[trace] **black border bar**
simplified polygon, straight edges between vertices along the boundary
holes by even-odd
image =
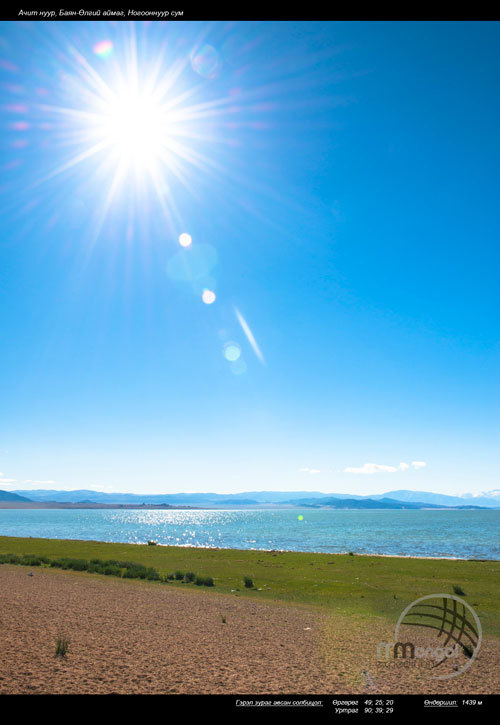
[[[269,3],[240,0],[225,3],[194,0],[166,0],[162,3],[144,3],[100,4],[82,2],[78,4],[71,0],[56,4],[51,0],[46,3],[41,0],[39,4],[31,5],[20,3],[14,6],[0,8],[0,21],[59,21],[201,21],[328,21],[491,21],[500,21],[500,10],[484,9],[478,7],[470,8],[456,6],[447,12],[436,8],[430,10],[418,5],[414,8],[404,6],[388,10],[378,7],[366,8],[323,1],[296,3]]]
[[[409,716],[413,718],[424,717],[425,721],[437,719],[441,722],[448,722],[451,718],[469,716],[480,723],[484,718],[491,722],[500,709],[500,694],[451,694],[393,695],[372,693],[358,694],[337,694],[307,695],[294,693],[259,695],[252,694],[232,695],[127,695],[112,694],[108,695],[35,695],[2,695],[4,704],[22,701],[23,707],[28,704],[42,710],[46,706],[53,712],[54,706],[63,713],[65,707],[76,703],[81,713],[87,708],[101,708],[104,700],[116,713],[121,707],[129,708],[133,701],[141,707],[150,699],[165,709],[161,713],[178,712],[180,707],[186,716],[199,712],[211,719],[220,715],[229,715],[234,722],[261,719],[266,711],[265,719],[288,718],[292,711],[312,722],[327,720],[331,722],[339,721],[386,722],[400,723],[402,717]]]

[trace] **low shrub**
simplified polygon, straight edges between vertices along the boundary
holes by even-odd
[[[90,562],[87,571],[90,573],[97,573],[101,574],[103,569],[102,565],[100,563],[98,564],[94,562]]]
[[[104,566],[102,569],[102,573],[107,576],[115,576],[120,577],[121,575],[121,571],[120,567],[116,566],[108,565],[109,566]]]
[[[47,564],[51,561],[47,557],[34,554],[24,554],[20,560],[18,557],[17,561],[19,564],[29,566],[39,566],[43,564]]]
[[[66,568],[62,559],[55,559],[50,562],[50,567],[53,568]]]
[[[69,646],[69,640],[63,636],[59,636],[57,640],[56,647],[55,656],[59,656],[63,657],[66,656]]]
[[[244,576],[246,577],[243,577],[244,586],[247,588],[254,588],[254,584],[252,579],[250,577]]]
[[[68,568],[71,568],[72,570],[79,571],[84,571],[88,570],[89,563],[87,560],[77,559],[71,559],[68,563]]]
[[[163,576],[154,568],[130,561],[120,561],[112,559],[104,560],[94,558],[89,560],[66,557],[60,557],[52,560],[47,557],[33,554],[26,554],[21,557],[16,554],[0,554],[0,564],[5,563],[16,564],[28,566],[38,566],[45,565],[52,568],[69,569],[76,571],[86,571],[90,573],[134,579],[145,579],[151,581],[163,581],[176,580],[206,586],[214,586],[214,581],[212,577],[197,577],[194,572],[183,572],[179,570],[167,574]]]
[[[125,569],[122,576],[126,578],[145,579],[147,576],[147,572],[146,568],[132,566]]]

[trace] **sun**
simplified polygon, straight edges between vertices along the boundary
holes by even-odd
[[[173,140],[173,129],[169,114],[158,95],[137,85],[132,85],[113,92],[102,99],[94,112],[89,129],[89,141],[99,145],[103,153],[108,155],[110,161],[139,173],[146,171],[152,172],[159,160],[165,157]]]
[[[46,181],[71,171],[82,170],[81,181],[92,176],[102,191],[102,220],[106,217],[112,203],[133,189],[143,194],[153,191],[168,218],[174,213],[173,191],[180,185],[192,193],[192,180],[202,174],[213,174],[217,165],[212,158],[215,143],[220,143],[216,133],[207,132],[207,119],[213,127],[213,119],[223,113],[231,98],[199,101],[202,85],[184,72],[189,66],[189,55],[183,54],[166,56],[166,44],[152,44],[146,48],[136,44],[136,29],[132,24],[119,44],[114,44],[111,40],[94,45],[94,60],[71,45],[67,53],[75,72],[65,75],[60,105],[44,104],[43,109],[54,125],[62,142],[59,163],[40,181]]]
[[[153,96],[136,89],[132,89],[117,96],[104,114],[102,126],[98,130],[102,135],[112,153],[121,158],[126,158],[137,166],[149,166],[164,145],[168,137],[168,117],[164,112]]]
[[[132,238],[134,230],[149,223],[151,213],[176,232],[186,227],[183,215],[190,212],[189,200],[199,200],[206,189],[218,188],[233,192],[236,183],[246,183],[247,177],[237,165],[239,141],[235,117],[246,110],[245,96],[238,87],[230,90],[213,82],[215,77],[196,62],[202,56],[191,50],[199,45],[198,38],[188,42],[181,35],[176,43],[169,42],[168,37],[131,23],[115,28],[105,25],[110,36],[93,44],[75,37],[74,42],[67,44],[61,57],[65,65],[57,77],[56,92],[39,104],[37,111],[43,115],[44,129],[50,130],[50,143],[53,149],[42,176],[33,182],[37,187],[47,182],[65,184],[67,179],[74,181],[79,197],[87,200],[96,198],[89,233],[92,246],[114,214],[127,219],[126,239]],[[178,242],[183,246],[190,246],[187,236]]]

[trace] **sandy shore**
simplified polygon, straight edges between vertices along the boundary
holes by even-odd
[[[450,681],[430,682],[423,673],[376,661],[375,651],[379,640],[390,641],[392,626],[383,618],[374,614],[369,620],[330,614],[312,608],[260,602],[237,596],[142,582],[46,569],[34,569],[31,577],[26,567],[0,566],[0,693],[32,694],[39,693],[205,694],[368,693],[500,693],[500,649],[496,640],[483,640],[480,656],[468,672]],[[69,639],[68,655],[63,658],[54,656],[58,634]]]
[[[0,661],[0,693],[238,693],[323,692],[327,684],[315,641],[319,631],[317,615],[308,609],[257,603],[244,599],[195,590],[181,591],[163,585],[145,584],[50,570],[35,570],[31,577],[25,567],[10,567],[0,566],[0,626],[2,646]],[[59,632],[70,640],[66,658],[55,657],[56,640]]]

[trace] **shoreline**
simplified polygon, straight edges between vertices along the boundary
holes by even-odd
[[[332,616],[370,617],[377,612],[396,622],[404,606],[419,597],[438,592],[462,591],[478,613],[485,630],[500,639],[500,619],[498,615],[498,603],[500,595],[500,561],[446,559],[385,555],[357,555],[325,553],[176,546],[169,546],[92,541],[77,539],[52,539],[0,536],[0,553],[16,555],[15,564],[23,564],[19,557],[27,557],[26,566],[36,565],[36,557],[40,562],[40,571],[58,561],[64,565],[62,560],[87,562],[87,568],[80,571],[79,564],[73,573],[85,578],[102,577],[111,581],[116,577],[125,582],[129,571],[116,571],[116,566],[125,561],[128,566],[138,565],[159,575],[160,579],[150,583],[166,591],[181,588],[186,591],[196,591],[209,577],[213,583],[205,591],[238,598],[312,606]],[[89,569],[92,563],[101,567],[94,575]],[[37,570],[33,577],[26,577],[36,583]],[[66,568],[73,570],[73,563]]]
[[[210,504],[200,505],[157,503],[146,504],[122,503],[103,503],[87,501],[73,502],[28,500],[22,501],[0,500],[0,510],[52,510],[59,510],[86,509],[90,510],[109,509],[154,510],[231,511],[287,510],[322,511],[365,511],[369,512],[378,511],[487,511],[499,511],[500,507],[492,507],[468,505],[446,506],[429,505],[413,506],[408,502],[409,506],[393,506],[367,507],[295,504],[289,503],[276,503],[244,504],[240,506],[233,504]]]
[[[0,510],[86,510],[99,510],[120,509],[145,510],[191,510],[196,511],[205,509],[201,507],[186,505],[156,504],[111,504],[87,502],[76,503],[43,501],[0,501]]]

